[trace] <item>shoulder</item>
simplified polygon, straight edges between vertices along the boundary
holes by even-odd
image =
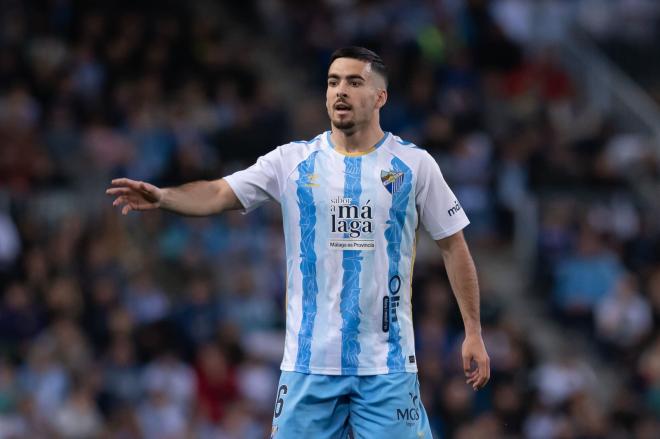
[[[325,147],[324,132],[310,140],[294,141],[279,146],[272,150],[260,159],[269,164],[274,168],[279,176],[286,176],[292,173],[299,165],[315,155],[319,151]]]
[[[403,139],[397,135],[392,134],[391,137],[393,143],[395,143],[401,147],[404,147],[409,149],[422,150],[422,148],[421,148],[412,142]]]
[[[392,134],[389,141],[387,143],[386,148],[390,154],[398,158],[410,166],[416,168],[431,163],[435,163],[435,161],[431,155],[424,149],[418,146],[412,142],[401,139],[400,137]]]
[[[292,141],[288,143],[277,146],[269,152],[262,156],[262,158],[271,161],[276,160],[284,163],[288,163],[292,161],[302,161],[315,151],[319,150],[324,147],[324,142],[322,140],[324,134],[320,134],[310,140]]]
[[[325,133],[321,133],[312,139],[308,140],[300,140],[292,141],[286,144],[277,147],[275,151],[287,162],[294,162],[304,160],[311,154],[323,148],[325,144],[324,139]]]

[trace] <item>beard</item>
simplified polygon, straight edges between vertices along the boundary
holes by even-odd
[[[356,124],[353,120],[343,120],[331,119],[331,122],[334,127],[340,130],[345,131],[349,131],[355,128]]]

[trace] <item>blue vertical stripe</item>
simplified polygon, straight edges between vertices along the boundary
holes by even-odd
[[[340,297],[340,310],[343,324],[341,329],[342,337],[341,365],[343,374],[356,374],[359,364],[360,345],[358,340],[360,319],[360,309],[359,304],[361,263],[362,259],[361,251],[351,250],[344,250],[342,264],[343,272],[342,287]],[[345,174],[344,197],[351,199],[351,205],[357,207],[358,213],[360,208],[359,199],[362,191],[361,184],[361,157],[344,157]],[[344,238],[349,238],[347,233]]]
[[[359,337],[361,351],[359,357],[359,363],[360,369],[384,368],[385,358],[383,351],[385,341],[375,342],[374,336],[378,337],[382,332],[382,319],[379,306],[375,304],[380,291],[375,280],[374,273],[387,270],[386,260],[376,269],[375,259],[377,251],[361,251],[360,295],[359,302],[360,308],[365,314],[370,310],[378,312],[376,318],[366,318],[364,314],[360,315]],[[382,192],[386,193],[380,180],[379,159],[380,154],[376,152],[362,156],[362,189],[360,197],[361,206],[369,205],[373,209],[376,205]],[[371,239],[377,239],[374,233],[366,233],[359,238]],[[382,222],[385,223],[388,206],[386,204],[382,211]],[[382,250],[385,251],[385,246],[381,245]],[[362,209],[359,214],[362,218]]]
[[[392,193],[392,204],[389,212],[388,227],[385,232],[385,237],[387,241],[388,267],[388,286],[391,310],[390,317],[387,364],[390,372],[397,372],[405,370],[405,362],[401,347],[400,325],[396,316],[397,304],[401,302],[400,296],[401,280],[398,268],[401,257],[401,246],[402,236],[412,184],[412,174],[410,168],[406,166],[404,162],[396,157],[391,160],[392,170],[397,173],[402,172],[403,176],[401,184]]]
[[[316,209],[312,189],[315,160],[319,151],[315,151],[304,161],[298,165],[297,195],[300,214],[299,224],[301,237],[300,242],[301,261],[300,266],[302,277],[302,318],[298,336],[298,351],[296,361],[295,370],[304,373],[310,373],[309,367],[311,355],[311,346],[314,323],[317,311],[317,295],[318,291],[316,267],[317,257],[314,249],[315,241]]]

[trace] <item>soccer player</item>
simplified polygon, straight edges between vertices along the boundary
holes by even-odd
[[[381,129],[378,115],[388,98],[386,68],[378,55],[364,48],[352,47],[337,50],[331,57],[327,80],[326,105],[332,129],[308,141],[299,141],[280,146],[257,160],[255,165],[219,180],[195,182],[172,188],[159,188],[147,183],[122,178],[114,180],[106,193],[117,196],[112,205],[122,205],[122,213],[160,208],[190,216],[211,215],[235,208],[249,212],[269,199],[281,203],[286,247],[287,269],[286,341],[273,420],[273,438],[345,438],[350,425],[355,438],[431,438],[431,430],[419,393],[411,308],[411,282],[417,227],[421,224],[438,244],[463,318],[466,333],[461,351],[466,382],[476,390],[486,385],[490,375],[489,359],[481,335],[478,282],[475,267],[461,230],[470,222],[446,183],[436,162],[426,151]]]

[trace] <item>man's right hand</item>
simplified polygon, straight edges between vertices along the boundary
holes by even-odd
[[[126,215],[130,210],[135,210],[139,211],[156,209],[160,207],[164,195],[163,190],[151,184],[140,181],[136,181],[126,178],[112,179],[112,186],[106,190],[106,194],[118,197],[113,202],[113,206],[123,206],[121,214]]]

